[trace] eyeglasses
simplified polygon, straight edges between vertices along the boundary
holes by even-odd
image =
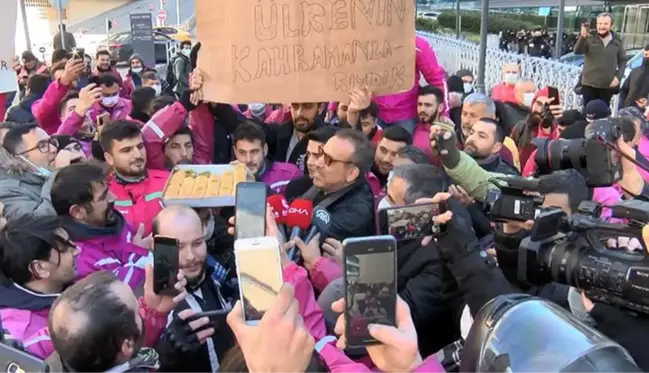
[[[324,164],[328,167],[334,162],[338,163],[349,164],[353,164],[353,162],[349,161],[335,159],[331,156],[329,154],[325,153],[323,148],[321,147],[320,147],[318,155],[317,154],[318,158],[323,157]]]
[[[50,146],[52,146],[57,149],[59,144],[57,139],[55,138],[49,138],[51,139],[39,141],[36,146],[32,148],[17,154],[18,155],[23,155],[37,149],[42,153],[49,153],[50,151]]]

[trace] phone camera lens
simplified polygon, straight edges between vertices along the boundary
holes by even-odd
[[[7,368],[7,372],[10,373],[19,373],[21,370],[19,366],[15,363],[10,363],[8,367]]]

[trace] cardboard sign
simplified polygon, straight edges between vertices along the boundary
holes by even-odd
[[[17,1],[9,1],[4,4],[2,12],[0,12],[0,93],[18,91],[17,77],[15,72],[12,68],[14,57],[15,39],[17,12]]]
[[[397,93],[411,89],[415,82],[415,49],[414,2],[409,0],[221,0],[217,4],[212,0],[196,0],[197,39],[201,41],[198,64],[204,75],[204,97],[213,102],[241,103],[258,102],[272,103],[347,101],[350,89],[367,85],[375,95]]]

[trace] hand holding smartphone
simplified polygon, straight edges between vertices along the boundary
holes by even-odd
[[[373,324],[380,324],[392,326],[396,326],[396,298],[397,294],[396,263],[396,239],[391,236],[374,236],[368,237],[346,239],[343,244],[345,302],[345,336],[347,346],[351,348],[379,343],[369,334],[368,325]]]
[[[103,114],[99,114],[96,118],[96,124],[98,128],[103,126],[105,124],[110,120],[110,114],[108,113],[101,113]]]

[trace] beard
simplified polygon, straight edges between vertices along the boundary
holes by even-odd
[[[293,121],[293,126],[295,130],[302,133],[306,133],[310,132],[313,128],[314,126],[314,122],[310,122],[310,121],[302,117],[298,117],[297,120]]]
[[[205,278],[206,272],[206,267],[204,263],[201,270],[201,271],[197,276],[190,278],[186,277],[187,283],[186,288],[189,290],[194,290],[198,288],[202,283]]]

